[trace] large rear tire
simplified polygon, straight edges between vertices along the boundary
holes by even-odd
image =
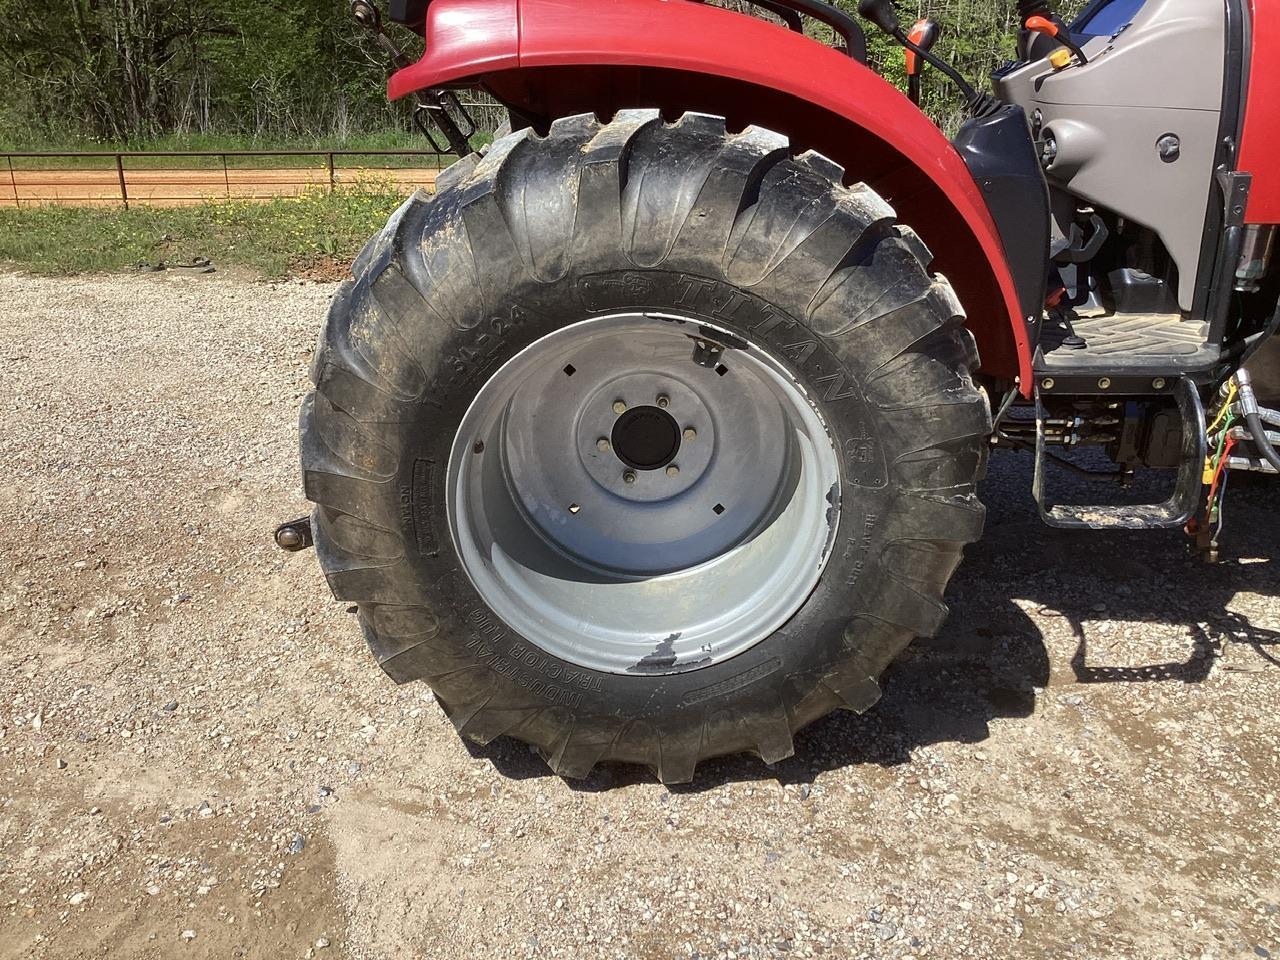
[[[791,755],[793,732],[838,707],[865,712],[879,697],[878,675],[914,636],[934,634],[947,613],[941,597],[965,545],[980,536],[984,512],[975,495],[991,413],[969,375],[977,356],[950,285],[928,273],[925,246],[866,185],[843,186],[843,170],[815,153],[792,157],[785,139],[759,128],[727,134],[723,119],[691,114],[671,125],[650,111],[624,111],[607,124],[587,115],[557,121],[546,137],[520,130],[443,173],[435,197],[414,196],[361,255],[333,304],[312,365],[315,390],[302,407],[302,459],[320,560],[336,598],[355,602],[376,659],[396,682],[427,680],[461,735],[483,743],[505,734],[532,743],[559,775],[584,778],[602,760],[647,764],[665,782],[689,782],[700,759],[749,750],[771,763]]]

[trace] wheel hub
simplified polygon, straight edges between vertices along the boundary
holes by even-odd
[[[681,432],[679,425],[666,411],[656,406],[644,406],[627,409],[616,421],[611,434],[612,449],[623,463],[636,470],[647,471],[665,468],[673,462],[680,448]]]
[[[553,400],[556,416],[577,417],[575,450],[583,469],[600,488],[628,503],[654,503],[671,500],[696,486],[709,468],[716,445],[716,416],[730,412],[719,408],[732,390],[708,396],[699,370],[674,355],[662,361],[669,366],[665,372],[618,370],[637,362],[631,357],[610,356],[603,343],[580,350],[572,381],[559,386],[584,392],[579,408]],[[581,503],[572,492],[570,501]]]
[[[673,673],[708,665],[741,652],[773,632],[799,608],[817,583],[829,555],[839,513],[839,470],[833,443],[813,404],[782,363],[755,346],[727,352],[713,368],[696,363],[687,323],[668,317],[626,314],[584,321],[542,338],[504,366],[481,390],[463,420],[450,457],[448,503],[451,530],[463,565],[487,604],[515,631],[553,655],[588,668],[612,672]],[[699,337],[713,336],[704,324]]]

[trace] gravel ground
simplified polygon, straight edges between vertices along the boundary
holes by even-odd
[[[1280,532],[1280,487],[1233,478],[1224,564],[1212,569],[1185,558],[1179,534],[1063,534],[1040,527],[1030,503],[1027,457],[997,457],[985,493],[992,519],[950,591],[954,615],[939,639],[920,644],[888,674],[884,702],[868,717],[832,716],[798,737],[796,757],[771,769],[744,757],[704,764],[692,787],[668,790],[634,768],[601,769],[585,784],[564,783],[515,742],[468,750],[423,687],[395,688],[371,663],[349,609],[330,600],[312,555],[284,556],[268,543],[274,524],[305,512],[295,461],[295,419],[311,344],[333,286],[304,283],[268,285],[226,276],[40,279],[0,274],[4,339],[0,351],[0,903],[0,957],[716,958],[733,957],[1280,957],[1275,703],[1280,692],[1280,581],[1270,554]]]

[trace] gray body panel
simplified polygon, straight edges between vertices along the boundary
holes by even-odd
[[[1178,300],[1183,311],[1191,309],[1212,179],[1224,84],[1225,10],[1222,0],[1150,0],[1127,27],[1115,35],[1089,38],[1083,47],[1091,62],[1055,71],[1046,59],[1027,64],[996,80],[997,94],[1023,106],[1030,117],[1039,117],[1040,139],[1054,139],[1058,155],[1046,169],[1050,185],[1150,228],[1159,236],[1179,269]],[[1162,160],[1156,143],[1170,133],[1180,138],[1181,155],[1172,163]],[[1055,204],[1054,237],[1063,234],[1062,204]]]

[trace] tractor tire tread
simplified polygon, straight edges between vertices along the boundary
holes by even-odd
[[[585,778],[602,761],[646,764],[665,783],[688,782],[702,760],[744,750],[775,764],[794,754],[794,732],[837,707],[864,713],[880,698],[880,673],[915,636],[935,634],[947,613],[941,594],[964,549],[981,535],[984,513],[975,492],[991,415],[971,376],[978,357],[960,305],[946,278],[927,272],[933,257],[913,229],[896,223],[893,208],[864,184],[846,185],[846,170],[815,152],[793,156],[784,137],[758,127],[729,133],[722,118],[690,113],[670,123],[650,110],[624,110],[605,123],[590,114],[557,120],[544,135],[522,128],[440,173],[434,197],[421,192],[407,201],[355,260],[352,277],[335,298],[311,368],[315,391],[304,403],[301,418],[304,485],[314,509],[317,552],[335,597],[358,604],[362,628],[378,664],[398,683],[426,680],[460,735],[483,744],[503,735],[526,740],[562,777]],[[430,371],[447,337],[503,312],[502,293],[517,284],[554,285],[582,262],[606,262],[611,257],[636,268],[714,273],[768,301],[813,292],[793,314],[826,343],[858,380],[867,402],[893,429],[896,449],[888,465],[893,487],[913,508],[893,513],[876,556],[851,594],[843,654],[815,671],[797,672],[743,707],[727,710],[714,699],[680,703],[681,710],[630,719],[550,705],[474,659],[461,638],[448,635],[423,597],[429,588],[406,554],[422,547],[396,510],[396,451],[380,434],[401,424],[430,425],[434,416]],[[849,336],[875,323],[875,336]]]

